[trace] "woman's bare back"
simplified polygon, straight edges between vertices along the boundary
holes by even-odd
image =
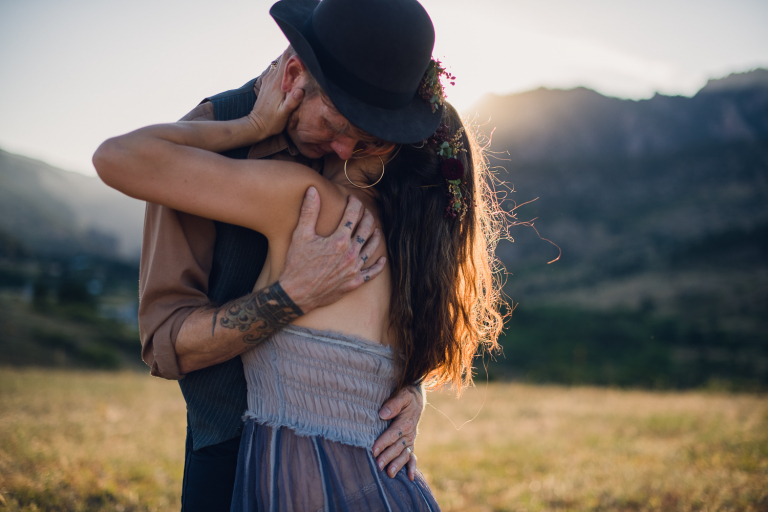
[[[389,307],[391,292],[390,271],[388,261],[381,274],[376,278],[344,296],[338,301],[328,306],[317,308],[298,318],[293,324],[311,329],[335,331],[389,345]],[[330,174],[331,180],[324,179],[328,186],[320,187],[321,210],[316,229],[318,236],[329,236],[339,224],[350,195],[355,196],[371,214],[376,228],[382,231],[376,199],[370,194],[338,179],[341,162],[330,160],[326,165],[326,174]],[[295,220],[293,224],[268,235],[269,249],[264,267],[253,290],[261,289],[277,281],[285,266],[286,258],[295,226],[298,221],[298,206],[286,202],[280,215]],[[388,256],[383,242],[375,252],[366,256],[365,269],[380,258]],[[363,245],[366,240],[356,240]],[[347,180],[342,172],[341,177]],[[354,231],[350,228],[350,236]]]

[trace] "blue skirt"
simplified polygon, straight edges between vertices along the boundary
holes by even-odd
[[[268,511],[272,512],[329,511],[367,511],[400,512],[413,511],[438,512],[439,508],[421,473],[417,471],[415,481],[410,481],[404,468],[393,478],[378,469],[372,453],[367,449],[329,440],[319,436],[300,436],[288,427],[272,427],[259,424],[253,419],[247,419],[241,439],[236,480],[232,502],[232,512]]]

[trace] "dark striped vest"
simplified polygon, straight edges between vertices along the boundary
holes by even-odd
[[[191,430],[194,450],[226,441],[240,435],[242,424],[242,416],[247,408],[247,389],[240,356],[229,361],[187,374],[179,383],[187,405],[188,426]],[[213,303],[222,304],[245,295],[251,292],[265,262],[268,246],[267,239],[261,234],[249,229],[215,221],[216,235],[212,267],[209,279],[209,289],[208,296]],[[243,117],[251,111],[256,100],[253,88],[256,78],[238,89],[225,92],[209,98],[213,104],[216,120],[229,120]],[[247,158],[249,146],[224,152],[225,156],[242,159]]]

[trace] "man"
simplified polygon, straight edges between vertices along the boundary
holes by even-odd
[[[179,380],[188,409],[188,430],[182,501],[182,510],[228,510],[234,481],[242,415],[246,407],[246,386],[239,355],[308,311],[331,303],[381,272],[381,264],[366,266],[362,251],[371,252],[381,240],[372,234],[372,218],[353,197],[338,228],[330,238],[317,237],[314,227],[319,209],[317,194],[309,189],[284,271],[277,283],[261,290],[251,291],[267,256],[267,239],[252,230],[200,218],[148,203],[141,263],[139,317],[144,358],[154,375]],[[269,10],[292,45],[273,66],[283,74],[282,89],[294,109],[284,133],[256,144],[223,153],[231,158],[271,158],[297,161],[322,172],[322,156],[333,153],[348,160],[356,150],[383,155],[397,143],[415,143],[426,139],[437,128],[443,111],[435,111],[415,93],[431,58],[434,33],[430,18],[416,0],[281,0]],[[392,476],[408,462],[411,476],[416,466],[411,451],[423,402],[420,390],[411,386],[385,403],[380,412],[382,419],[395,419],[373,448],[378,464]],[[251,111],[262,82],[258,77],[240,88],[208,98],[182,120],[223,120],[243,117]],[[242,328],[232,329],[219,321],[219,310],[242,317]]]

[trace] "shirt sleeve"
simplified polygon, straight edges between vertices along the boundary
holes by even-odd
[[[183,378],[179,371],[175,349],[176,338],[183,323],[189,315],[197,309],[209,304],[207,293],[216,233],[213,221],[181,212],[153,203],[147,203],[146,207],[140,268],[138,317],[143,361],[151,368],[150,373],[155,376],[177,380]],[[201,104],[180,120],[187,121],[214,119],[212,106],[209,102]]]

